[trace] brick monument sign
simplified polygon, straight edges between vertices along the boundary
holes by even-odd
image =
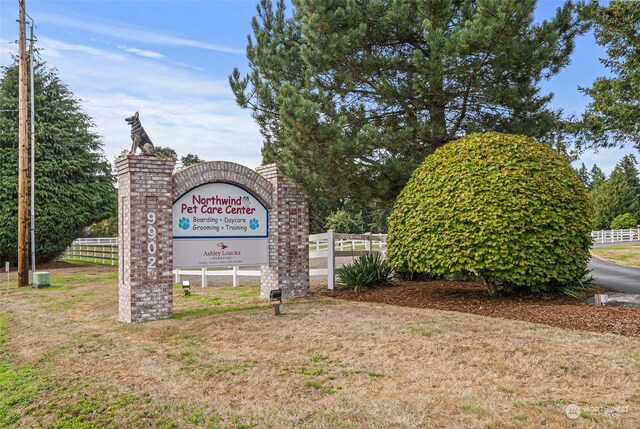
[[[309,287],[308,235],[309,231],[308,200],[299,187],[286,180],[273,165],[261,166],[255,171],[235,163],[217,161],[200,163],[173,173],[175,159],[145,156],[128,155],[117,159],[116,164],[119,186],[119,234],[121,238],[119,252],[119,320],[126,322],[138,322],[168,318],[172,313],[173,268],[256,265],[261,265],[261,297],[268,298],[270,290],[281,288],[283,297],[288,298],[307,295]]]

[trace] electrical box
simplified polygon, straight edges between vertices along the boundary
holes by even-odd
[[[50,285],[50,277],[49,272],[34,272],[33,275],[33,287],[36,288],[40,288],[49,287]]]

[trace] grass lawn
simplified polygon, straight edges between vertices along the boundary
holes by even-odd
[[[285,315],[276,318],[256,286],[192,288],[192,297],[185,297],[179,287],[174,288],[174,319],[138,324],[117,322],[117,271],[105,265],[50,270],[54,287],[47,289],[0,288],[0,427],[107,428],[424,428],[638,427],[640,420],[640,339],[556,328],[538,324],[452,312],[314,297],[285,302]],[[569,419],[564,411],[571,403],[581,407],[576,419]]]
[[[640,267],[640,243],[633,243],[631,244],[624,244],[604,247],[594,248],[591,249],[591,254],[598,259],[620,265],[635,267]]]

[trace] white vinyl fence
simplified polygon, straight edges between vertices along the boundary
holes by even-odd
[[[74,240],[72,244],[66,250],[62,257],[62,259],[100,264],[116,265],[118,258],[118,247],[119,239],[116,237],[108,237],[106,238],[82,238]]]
[[[385,253],[387,234],[342,234],[329,230],[327,233],[309,235],[309,259],[326,259],[326,268],[310,268],[310,276],[327,276],[327,285],[329,289],[333,289],[335,285],[336,257],[357,257],[373,251]],[[63,255],[63,259],[74,261],[82,261],[91,263],[116,265],[118,258],[118,237],[112,238],[84,238],[76,239]],[[238,286],[238,276],[245,276],[257,277],[261,275],[259,267],[229,267],[225,269],[205,268],[181,269],[174,270],[175,282],[180,283],[182,276],[200,276],[202,286],[207,286],[207,277],[212,276],[232,276],[234,286]],[[640,241],[640,228],[636,229],[591,231],[593,242],[597,244],[619,242]]]
[[[310,275],[327,275],[327,287],[332,290],[335,286],[336,257],[354,257],[361,256],[374,251],[385,253],[387,234],[374,234],[370,233],[362,234],[350,234],[338,233],[330,230],[325,233],[312,235],[309,238],[309,260],[317,258],[326,258],[327,262],[327,268],[310,269]],[[328,244],[333,242],[333,246]]]
[[[328,232],[309,236],[309,259],[326,259],[326,268],[310,268],[310,276],[327,276],[327,284],[329,289],[333,289],[335,284],[336,257],[357,257],[375,251],[385,253],[387,234],[342,234],[329,230]],[[118,254],[118,238],[82,238],[74,240],[71,246],[64,252],[63,259],[113,265],[117,264]],[[228,267],[227,269],[207,268],[177,269],[173,270],[175,283],[180,283],[185,276],[195,276],[200,277],[202,286],[206,287],[208,283],[207,278],[211,276],[233,276],[233,286],[238,286],[238,276],[260,277],[261,273],[259,267]]]
[[[594,243],[599,244],[616,242],[635,241],[640,241],[640,228],[635,229],[613,230],[608,230],[592,231],[591,234]]]

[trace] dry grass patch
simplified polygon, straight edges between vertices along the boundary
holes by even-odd
[[[106,275],[91,282],[63,281],[65,288],[54,290],[13,289],[8,293],[0,293],[0,311],[5,315],[5,352],[0,359],[15,372],[26,368],[36,370],[36,392],[8,407],[18,420],[5,427],[69,427],[354,428],[422,428],[445,427],[473,428],[588,427],[636,427],[640,417],[639,338],[567,330],[520,321],[511,321],[460,313],[315,297],[285,303],[285,315],[275,318],[269,308],[196,315],[188,312],[210,308],[266,306],[253,289],[191,288],[197,297],[184,297],[179,289],[174,290],[175,311],[183,318],[139,324],[117,323],[117,284]],[[585,410],[577,420],[569,420],[564,413],[565,406],[575,403]],[[86,267],[52,271],[52,276],[80,275]],[[54,312],[49,306],[68,301]],[[0,381],[0,389],[14,388]],[[606,415],[605,406],[617,411]]]
[[[591,248],[591,253],[593,256],[601,260],[620,265],[635,267],[640,267],[640,243],[635,243],[631,244],[625,244],[613,246]]]

